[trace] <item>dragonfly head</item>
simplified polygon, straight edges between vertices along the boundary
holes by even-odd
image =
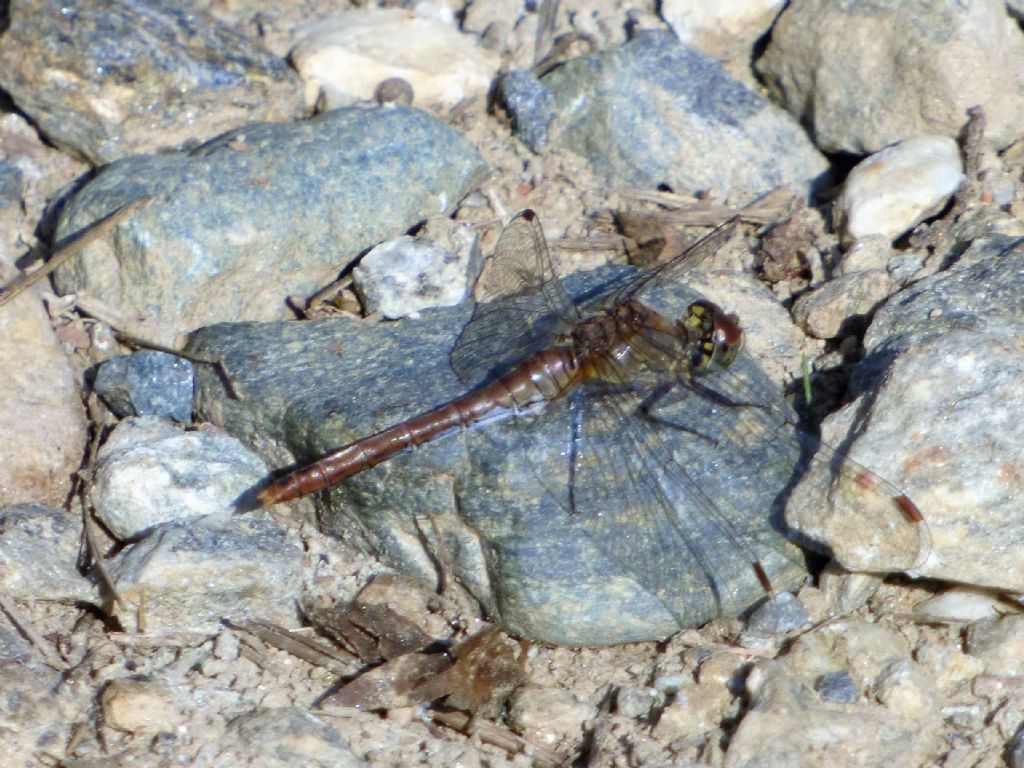
[[[689,305],[685,314],[679,322],[692,344],[691,353],[691,364],[698,369],[705,369],[712,366],[727,367],[733,363],[744,344],[744,334],[737,315],[727,313],[715,304],[707,300],[699,300]]]

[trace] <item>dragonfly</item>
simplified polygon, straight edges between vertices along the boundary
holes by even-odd
[[[263,507],[314,494],[418,446],[499,419],[541,419],[549,410],[566,419],[565,472],[554,480],[538,470],[538,481],[556,486],[551,491],[612,561],[627,567],[647,589],[671,606],[681,591],[707,603],[709,617],[724,600],[718,561],[730,550],[745,561],[767,594],[774,590],[760,555],[764,510],[747,510],[745,501],[720,490],[730,483],[710,483],[706,473],[727,470],[697,466],[679,446],[682,440],[727,456],[755,444],[804,470],[827,473],[830,488],[854,495],[860,526],[883,551],[889,570],[911,570],[926,557],[929,541],[925,519],[910,497],[886,480],[824,444],[798,425],[795,413],[735,371],[746,339],[739,318],[703,297],[690,302],[678,318],[655,309],[650,298],[704,264],[736,233],[736,220],[720,226],[681,254],[622,280],[591,301],[575,301],[557,278],[537,214],[526,209],[509,221],[477,286],[478,303],[449,356],[452,367],[469,391],[430,410],[341,447],[268,483],[256,494]],[[722,418],[686,418],[697,411]]]

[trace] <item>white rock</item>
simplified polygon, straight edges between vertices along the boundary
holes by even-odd
[[[663,0],[660,6],[660,16],[672,29],[680,40],[714,56],[742,47],[750,50],[757,39],[766,33],[774,20],[785,4],[784,0],[726,0],[710,3],[705,0]]]
[[[900,142],[875,153],[857,165],[847,179],[837,204],[843,237],[848,240],[855,240],[879,233],[895,239],[925,219],[941,211],[964,178],[959,150],[953,139],[937,136],[922,136]]]
[[[998,593],[988,590],[972,588],[968,586],[958,585],[931,598],[916,606],[915,613],[922,620],[936,622],[969,622],[998,616],[1005,608]]]
[[[268,472],[264,462],[234,438],[223,433],[211,431],[185,431],[160,418],[149,416],[124,420],[114,431],[99,453],[95,482],[89,494],[98,516],[115,536],[126,540],[161,523],[228,512],[240,495],[257,484]]]
[[[466,297],[470,275],[469,256],[462,258],[428,239],[403,236],[377,246],[364,256],[359,265],[353,271],[354,287],[369,312],[380,312],[385,318],[396,319],[431,307],[456,305]]]
[[[306,103],[312,107],[320,98],[326,109],[372,99],[377,84],[389,78],[400,78],[411,84],[416,105],[450,108],[466,98],[485,94],[499,66],[499,55],[477,46],[472,37],[464,35],[434,18],[427,18],[399,9],[365,9],[336,15],[317,22],[290,52],[291,60],[306,84]]]

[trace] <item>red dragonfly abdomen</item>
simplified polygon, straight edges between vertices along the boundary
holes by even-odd
[[[467,428],[491,416],[504,412],[514,413],[531,406],[556,399],[574,386],[581,376],[581,369],[569,347],[553,346],[536,353],[507,374],[480,388],[436,408],[328,453],[310,465],[295,470],[269,484],[258,493],[259,504],[266,506],[303,497],[337,483],[385,461],[403,451],[425,443],[453,430]]]

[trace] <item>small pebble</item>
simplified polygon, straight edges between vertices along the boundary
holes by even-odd
[[[231,631],[222,631],[216,638],[214,643],[213,654],[217,659],[226,660],[232,660],[238,658],[240,647],[240,641],[238,635]]]
[[[716,728],[725,714],[731,700],[731,695],[725,688],[715,685],[690,684],[678,691],[675,700],[663,710],[653,732],[655,738],[667,742],[706,732]]]
[[[414,94],[412,87],[407,81],[399,77],[391,77],[380,82],[374,92],[374,99],[379,105],[388,104],[409,105],[413,102]]]
[[[530,741],[546,746],[578,744],[583,738],[585,725],[597,715],[597,710],[593,705],[580,701],[570,690],[529,684],[520,687],[513,695],[509,707],[509,724]]]
[[[764,635],[771,635],[782,634],[806,627],[809,623],[807,612],[802,602],[794,595],[788,592],[784,592],[765,602],[755,610],[750,619],[748,626],[748,631],[753,634]]]
[[[368,313],[380,312],[385,318],[393,319],[414,314],[424,309],[458,304],[466,297],[474,254],[456,255],[429,239],[403,236],[378,245],[365,255],[353,272],[354,286]]]
[[[860,698],[860,689],[847,670],[842,670],[824,675],[817,681],[816,688],[822,700],[835,703],[853,703]]]
[[[940,212],[964,179],[959,149],[954,139],[941,136],[920,136],[894,144],[870,156],[855,167],[848,176],[837,204],[844,239],[851,241],[873,234],[880,234],[895,239],[925,219]]]
[[[1016,614],[993,618],[982,619],[971,624],[967,632],[966,651],[982,660],[987,674],[1012,676],[1017,675],[1024,675],[1024,615]]]
[[[883,670],[876,683],[875,694],[879,701],[890,709],[908,717],[921,717],[932,709],[937,698],[937,692],[930,679],[925,676],[913,662],[903,659],[891,663]]]
[[[648,687],[626,685],[619,688],[616,694],[616,709],[618,713],[626,717],[637,719],[648,717],[655,703],[661,701],[662,697],[655,689]]]
[[[988,590],[966,586],[956,586],[924,601],[915,608],[916,616],[926,621],[949,622],[970,622],[982,619],[998,617],[1003,611],[999,594]]]
[[[105,724],[113,728],[132,733],[152,733],[173,730],[178,718],[178,711],[171,691],[165,686],[156,682],[139,680],[123,679],[112,681],[105,689],[101,698],[101,703]]]

